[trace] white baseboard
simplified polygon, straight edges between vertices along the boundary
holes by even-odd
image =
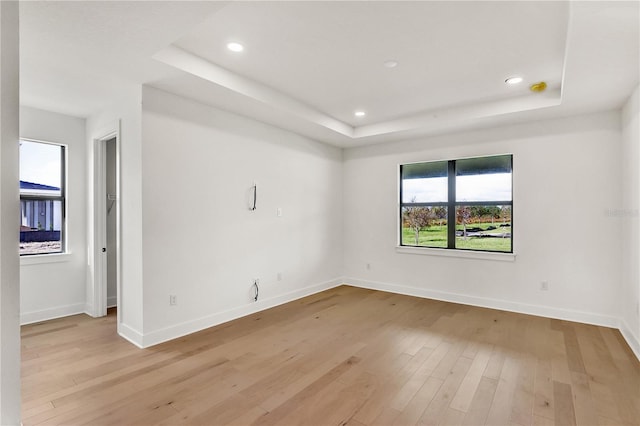
[[[85,304],[83,303],[68,305],[45,309],[40,311],[24,312],[20,314],[20,321],[21,325],[31,324],[33,323],[50,320],[67,316],[85,313]]]
[[[621,319],[619,329],[622,335],[636,356],[640,362],[640,338],[633,332],[631,328],[625,320]]]
[[[342,285],[342,279],[335,279],[326,282],[310,286],[274,297],[261,300],[257,302],[213,314],[197,319],[189,321],[147,333],[142,336],[142,345],[138,345],[145,348],[167,341],[236,319],[289,302],[323,291]],[[125,337],[135,343],[131,338]]]
[[[640,361],[640,339],[623,319],[580,311],[560,309],[496,299],[479,297],[431,290],[395,284],[370,281],[352,278],[344,278],[329,281],[232,309],[144,334],[124,324],[118,324],[118,334],[139,348],[145,348],[217,325],[342,285],[346,285],[418,297],[488,308],[578,322],[620,329],[621,333],[636,356]],[[21,325],[29,324],[87,312],[86,307],[83,303],[58,307],[37,311],[21,313]]]
[[[117,331],[120,336],[127,340],[131,343],[140,348],[143,348],[143,336],[141,333],[125,324],[119,323],[117,327]]]
[[[444,301],[500,310],[539,316],[619,329],[622,335],[637,358],[640,362],[640,339],[623,319],[619,318],[580,311],[552,308],[544,306],[526,304],[497,299],[478,297],[412,287],[395,284],[385,283],[349,278],[345,278],[343,284],[358,287]]]
[[[107,308],[117,307],[117,296],[107,297]]]
[[[614,328],[619,328],[619,318],[580,311],[568,310],[496,299],[465,295],[431,290],[394,284],[369,281],[351,278],[344,278],[344,284],[364,288],[385,291],[400,294],[456,303],[513,312],[571,321]]]

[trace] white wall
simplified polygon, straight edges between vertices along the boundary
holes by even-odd
[[[25,138],[67,145],[67,225],[66,229],[67,255],[55,255],[31,256],[21,259],[21,322],[24,324],[83,312],[85,307],[86,251],[86,150],[85,119],[78,118],[22,106],[20,110],[20,137]]]
[[[620,288],[621,224],[608,211],[621,203],[620,172],[621,138],[619,112],[608,112],[599,114],[415,140],[401,143],[351,149],[345,152],[344,177],[345,279],[347,283],[441,299],[613,326],[618,326]],[[514,153],[514,249],[516,260],[511,262],[397,253],[398,165],[402,163],[487,155]],[[549,291],[540,291],[540,282],[549,281]]]
[[[119,199],[121,219],[121,269],[120,273],[121,285],[121,298],[118,311],[118,332],[125,337],[138,345],[142,344],[143,310],[142,239],[142,204],[141,133],[141,87],[136,87],[131,90],[128,96],[87,119],[88,204],[88,243],[90,252],[94,250],[93,231],[94,222],[93,197],[93,160],[95,139],[103,137],[104,133],[115,126],[120,128],[120,172],[121,182]],[[93,264],[90,263],[87,278],[87,304],[92,305],[93,283]],[[93,306],[89,306],[88,311],[94,310]]]
[[[635,89],[622,111],[622,134],[623,148],[622,152],[623,188],[623,199],[622,208],[617,216],[622,222],[624,242],[623,255],[623,291],[621,297],[622,331],[638,357],[640,358],[640,230],[639,222],[640,197],[640,86]]]
[[[18,2],[0,2],[0,233],[3,237],[0,242],[0,425],[20,425],[20,354],[19,301],[20,297],[19,242],[18,224],[20,219],[19,210],[19,44]]]
[[[150,344],[180,335],[338,284],[342,269],[342,155],[340,150],[276,128],[145,86],[143,90],[143,123],[142,170],[144,277],[144,322],[145,344]],[[249,190],[255,180],[258,186],[258,209],[252,213],[248,208]],[[260,278],[260,303],[253,303],[252,283],[254,278]],[[169,294],[177,295],[177,306],[169,306]],[[282,208],[282,217],[277,217],[277,208]]]

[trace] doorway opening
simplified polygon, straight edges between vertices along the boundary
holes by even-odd
[[[93,190],[93,219],[92,234],[93,238],[92,263],[92,293],[91,298],[88,302],[92,305],[92,316],[99,317],[116,312],[118,317],[117,323],[120,324],[121,288],[121,229],[120,210],[119,123],[116,123],[111,131],[101,133],[101,137],[94,139],[93,154],[94,159],[93,166],[94,185]]]
[[[117,262],[118,255],[117,232],[117,213],[116,205],[118,201],[116,166],[116,139],[115,137],[104,142],[106,150],[105,163],[106,221],[106,252],[107,260],[106,275],[107,289],[106,308],[117,308],[117,277],[118,273]]]

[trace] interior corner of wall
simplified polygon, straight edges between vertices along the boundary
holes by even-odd
[[[638,360],[640,361],[640,337],[637,333],[634,333],[632,329],[627,322],[623,319],[621,319],[619,329],[622,335],[633,352]]]

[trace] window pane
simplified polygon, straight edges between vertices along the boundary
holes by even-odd
[[[20,188],[21,208],[20,231],[20,255],[36,254],[57,253],[63,252],[64,208],[63,172],[64,162],[64,147],[60,145],[20,140]]]
[[[512,253],[512,227],[511,222],[512,202],[512,155],[505,155],[411,164],[400,166],[401,213],[401,245],[504,252]],[[447,209],[451,217],[447,216]]]
[[[59,200],[28,200],[22,199],[21,204],[20,249],[20,254],[32,254],[55,253],[62,252],[61,236],[62,222],[62,202]]]
[[[62,146],[21,140],[20,143],[20,171],[21,193],[29,193],[34,190],[43,189],[48,191],[57,190],[57,196],[60,195],[62,173]],[[24,188],[23,182],[32,184],[28,188]]]
[[[511,206],[489,206],[456,206],[456,239],[455,248],[491,251],[512,252],[511,240]]]
[[[404,165],[402,167],[402,203],[421,202],[429,203],[434,202],[446,202],[448,195],[447,170],[447,161],[434,162]]]
[[[408,207],[402,208],[402,245],[447,248],[447,207],[434,206],[432,207]]]
[[[508,155],[504,156],[499,156],[457,160],[456,163],[456,202],[473,201],[512,201],[512,179],[511,156]]]

